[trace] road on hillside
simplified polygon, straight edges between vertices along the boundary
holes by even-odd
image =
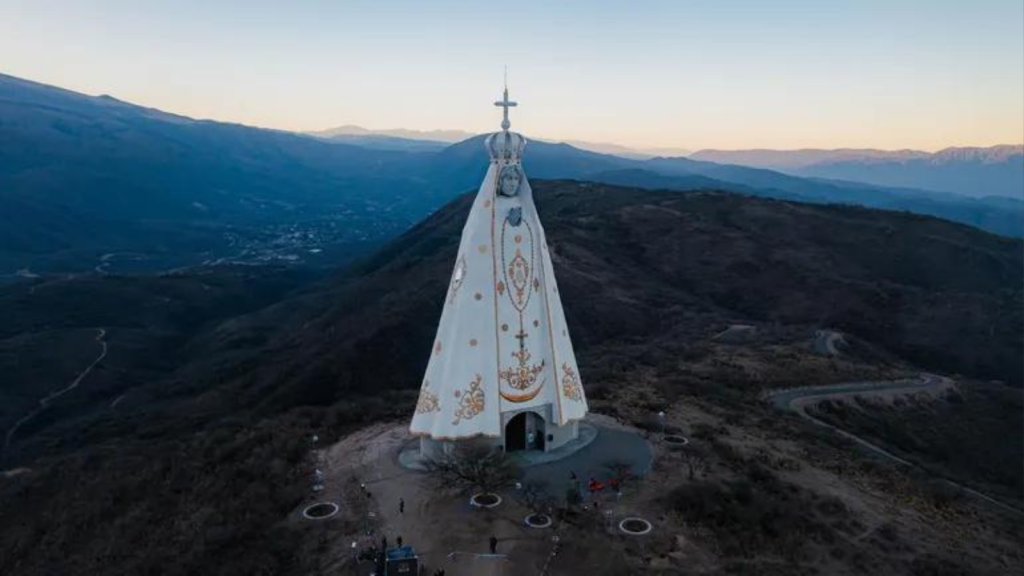
[[[839,332],[828,330],[818,330],[815,334],[813,345],[814,353],[826,356],[839,356],[839,351],[836,344],[846,344],[843,335]]]
[[[18,429],[48,407],[53,401],[74,389],[84,380],[98,363],[104,359],[108,351],[108,345],[105,340],[106,332],[105,328],[97,328],[96,342],[100,343],[100,351],[97,357],[87,366],[66,386],[49,394],[39,401],[39,405],[25,416],[20,419],[7,431],[3,446],[3,452],[5,454]]]
[[[794,412],[800,416],[820,426],[827,428],[865,448],[870,452],[903,465],[920,469],[932,475],[936,474],[913,462],[900,457],[885,449],[856,435],[817,418],[807,413],[806,407],[828,400],[838,400],[860,396],[890,397],[915,393],[923,391],[940,391],[954,387],[951,379],[931,374],[923,373],[916,379],[888,381],[851,382],[825,386],[783,389],[767,392],[764,397],[777,408]],[[1021,510],[945,477],[938,476],[939,479],[952,485],[965,492],[1007,511],[1019,515],[1024,514]]]

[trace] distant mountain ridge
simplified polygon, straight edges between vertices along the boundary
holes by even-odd
[[[882,186],[910,187],[949,192],[973,197],[996,196],[1024,198],[1024,145],[998,145],[987,147],[951,147],[933,153],[915,150],[837,149],[833,150],[823,149],[780,150],[762,149],[738,150],[701,150],[691,155],[691,159],[736,164],[782,171],[799,176],[860,181]]]
[[[0,270],[0,280],[15,281],[24,274],[94,270],[100,272],[151,271],[230,262],[248,264],[283,263],[333,267],[351,261],[398,234],[457,195],[478,185],[488,162],[480,135],[449,145],[408,148],[408,140],[385,136],[352,136],[348,138],[393,138],[397,147],[367,146],[275,130],[193,119],[123,102],[107,96],[89,96],[0,74]],[[1023,235],[1024,202],[1011,198],[975,199],[917,189],[800,177],[776,171],[676,157],[640,159],[588,151],[568,144],[531,140],[523,163],[531,178],[586,180],[685,192],[710,189],[807,202],[852,204],[938,216],[1009,236]]]
[[[1003,162],[1024,153],[1024,145],[1011,145],[1005,144],[986,147],[950,147],[935,152],[931,152],[909,149],[893,150],[846,148],[832,149],[796,149],[792,150],[758,149],[725,150],[711,149],[701,149],[688,156],[692,159],[719,162],[725,161],[746,165],[762,165],[767,168],[783,169],[802,168],[818,164],[846,161],[890,161],[927,160],[934,164],[939,164],[960,160],[968,160],[986,163],[996,163]]]
[[[308,134],[320,137],[331,138],[341,136],[383,136],[413,140],[422,140],[453,143],[467,139],[477,135],[470,132],[459,130],[419,130],[396,128],[398,129],[369,129],[355,125],[345,125],[318,131],[307,132]]]
[[[999,145],[987,147],[951,147],[935,152],[908,149],[890,150],[861,148],[774,150],[770,149],[752,149],[730,150],[704,149],[694,152],[681,148],[637,148],[610,143],[537,138],[540,142],[568,144],[578,149],[642,161],[663,158],[687,157],[692,160],[776,170],[795,176],[861,182],[878,186],[942,191],[972,197],[1001,196],[1024,199],[1024,145]],[[445,144],[452,144],[471,138],[474,134],[457,130],[440,130],[424,131],[401,129],[371,130],[353,124],[332,129],[309,133],[320,138],[382,150],[437,151]]]
[[[321,138],[383,149],[402,149],[413,150],[429,148],[435,143],[453,144],[477,136],[477,134],[460,130],[429,130],[425,131],[405,129],[369,129],[356,125],[345,125],[339,127],[318,131],[307,132],[307,134]],[[536,140],[554,144],[563,143],[584,150],[642,160],[660,156],[683,156],[690,153],[689,149],[672,147],[638,148],[611,143],[567,139],[537,138]]]

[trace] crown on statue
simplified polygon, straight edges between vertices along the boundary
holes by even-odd
[[[492,134],[486,139],[485,144],[492,161],[502,161],[507,164],[519,162],[526,144],[526,139],[519,134],[510,132],[509,108],[518,106],[516,102],[509,100],[507,81],[502,100],[494,102],[494,105],[503,109],[503,119],[501,124],[502,132]]]
[[[485,141],[485,146],[488,151],[492,161],[501,160],[511,162],[518,162],[521,158],[527,142],[523,136],[514,132],[503,131],[489,135]]]

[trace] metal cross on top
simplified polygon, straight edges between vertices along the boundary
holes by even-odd
[[[503,100],[495,102],[494,105],[503,108],[503,120],[501,124],[502,130],[507,132],[510,127],[510,123],[508,115],[509,108],[517,106],[517,103],[509,100],[507,85],[504,90]]]

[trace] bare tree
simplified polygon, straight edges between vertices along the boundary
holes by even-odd
[[[689,480],[694,480],[696,475],[703,475],[708,470],[708,458],[706,452],[702,449],[689,443],[681,452],[682,458],[688,469],[688,476]]]
[[[543,484],[535,482],[526,482],[520,488],[517,495],[521,504],[535,512],[548,511],[555,506],[555,500],[548,492]]]
[[[438,456],[428,459],[425,463],[428,472],[444,487],[465,490],[477,489],[483,492],[490,492],[513,483],[519,475],[519,471],[515,464],[501,451],[491,446],[476,444],[456,444],[453,450],[445,452]]]

